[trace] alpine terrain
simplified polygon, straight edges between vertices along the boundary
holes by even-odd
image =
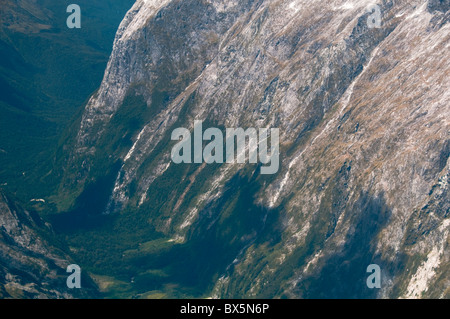
[[[57,276],[61,257],[80,265],[92,287],[83,291],[87,296],[154,298],[450,298],[450,0],[341,0],[319,1],[293,0],[137,0],[119,25],[102,82],[65,130],[35,185],[45,185],[46,195],[28,190],[20,198],[23,202],[42,197],[43,201],[24,210],[13,206],[7,196],[2,194],[0,222],[0,294],[5,294],[3,277],[19,291],[36,293],[42,290],[50,296],[64,297],[72,291],[54,286],[32,288],[39,278]],[[226,128],[277,128],[279,132],[279,168],[274,175],[261,173],[265,163],[248,161],[240,163],[196,161],[175,164],[172,153],[179,140],[172,132],[184,127],[191,134],[193,156],[199,120],[203,129],[217,128],[225,134]],[[31,264],[30,249],[46,256],[39,276],[28,270],[31,284],[25,284],[4,267],[20,257]],[[32,245],[24,239],[30,226],[14,231],[4,225],[40,225],[33,215],[44,223],[36,229],[52,238]],[[381,271],[380,288],[367,285],[368,266],[376,264]],[[3,254],[13,245],[20,246],[10,262]],[[275,141],[273,135],[269,143],[273,155]],[[242,145],[236,152],[247,152]],[[204,135],[203,148],[209,141]]]

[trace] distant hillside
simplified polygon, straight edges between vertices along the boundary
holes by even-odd
[[[108,2],[99,2],[84,0],[77,1],[82,11],[82,29],[67,29],[66,22],[68,15],[66,8],[72,1],[45,0],[41,1],[25,0],[18,1],[0,0],[0,185],[14,192],[21,198],[28,199],[51,185],[51,181],[42,179],[51,170],[50,161],[59,137],[70,120],[99,85],[110,53],[115,32],[126,11],[132,6],[134,0],[124,0]]]

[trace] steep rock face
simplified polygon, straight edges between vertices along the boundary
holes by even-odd
[[[168,242],[173,250],[187,251],[185,259],[173,259],[173,265],[188,264],[192,280],[180,279],[186,273],[174,269],[167,280],[198,287],[194,294],[233,297],[448,297],[449,194],[448,189],[450,128],[448,47],[450,41],[449,6],[447,1],[385,1],[378,3],[382,13],[381,28],[368,28],[369,1],[297,1],[137,1],[120,26],[102,85],[86,106],[77,134],[67,143],[68,153],[61,194],[65,199],[103,187],[98,213],[121,213],[119,218],[141,221],[128,224],[136,233],[151,227]],[[170,159],[172,129],[180,127],[192,128],[195,119],[204,121],[204,127],[276,127],[280,129],[281,168],[275,176],[260,176],[257,164],[174,165]],[[365,283],[367,266],[372,263],[381,265],[383,286],[380,290],[368,289]],[[166,253],[136,249],[144,260],[158,259]],[[156,262],[150,267],[162,267]],[[157,285],[152,290],[164,289]]]
[[[141,95],[148,106],[154,104],[154,110],[146,111],[142,115],[144,121],[158,114],[161,103],[182,93],[201,72],[217,53],[220,39],[241,13],[250,10],[252,1],[244,2],[240,5],[215,4],[222,8],[218,12],[212,4],[192,1],[177,2],[163,1],[137,1],[120,25],[114,44],[114,52],[109,61],[102,85],[87,105],[75,143],[79,157],[94,153],[105,126],[116,112],[129,92],[135,90]],[[83,170],[77,178],[83,182],[86,175]],[[87,161],[83,163],[83,168],[89,169],[90,165]],[[76,157],[75,165],[79,164]]]
[[[93,285],[86,282],[84,289],[68,289],[66,283],[67,276],[66,267],[72,263],[67,255],[53,245],[47,240],[49,232],[48,226],[35,214],[31,214],[17,205],[6,195],[0,192],[0,298],[65,298],[96,297],[96,290]]]

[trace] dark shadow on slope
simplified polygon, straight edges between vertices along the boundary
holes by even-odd
[[[261,187],[261,177],[256,174],[252,176],[240,173],[230,179],[224,187],[225,191],[222,196],[200,211],[198,219],[192,226],[187,236],[185,244],[175,245],[167,250],[135,258],[132,262],[132,266],[141,269],[161,269],[165,272],[165,277],[138,275],[134,281],[134,286],[138,292],[163,289],[168,285],[174,285],[178,287],[171,297],[202,297],[211,290],[219,277],[225,273],[233,271],[233,261],[241,255],[250,244],[266,243],[273,245],[280,241],[281,234],[278,211],[255,204],[254,200]]]
[[[346,214],[353,214],[352,221],[353,228],[347,236],[345,240],[345,245],[342,251],[336,252],[330,256],[326,257],[318,262],[317,271],[311,276],[306,278],[299,283],[296,289],[303,298],[342,298],[346,299],[361,298],[376,298],[379,289],[371,289],[367,288],[366,279],[371,274],[366,272],[367,266],[374,263],[379,265],[383,271],[383,262],[380,257],[375,252],[378,234],[388,222],[391,215],[391,211],[387,206],[383,197],[373,197],[367,193],[362,193],[359,199],[349,210]]]
[[[68,212],[57,214],[50,217],[51,222],[53,227],[56,232],[65,233],[72,233],[79,230],[89,230],[100,226],[112,218],[111,216],[102,214],[104,212],[112,191],[117,174],[121,166],[121,162],[116,162],[109,173],[105,176],[98,178],[95,182],[88,185],[76,200],[74,207],[74,209]]]
[[[448,0],[429,0],[427,6],[428,11],[431,12],[435,11],[436,10],[444,13],[450,10],[450,1]]]
[[[272,246],[281,240],[281,231],[273,231],[281,227],[279,220],[279,214],[277,210],[255,204],[255,197],[261,187],[257,176],[248,177],[237,174],[226,185],[226,191],[220,199],[200,212],[198,221],[191,229],[185,251],[179,265],[176,266],[178,280],[188,286],[193,286],[203,292],[221,275],[226,272],[232,272],[235,258],[239,259],[250,245],[265,242]]]

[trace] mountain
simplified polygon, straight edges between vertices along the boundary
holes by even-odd
[[[0,190],[0,298],[83,298],[99,296],[96,286],[87,276],[83,276],[83,289],[67,289],[66,280],[69,275],[66,271],[67,266],[73,263],[69,256],[60,249],[54,241],[51,228],[36,214],[25,210],[12,198]]]
[[[81,0],[82,29],[66,28],[68,1],[0,0],[0,281],[0,298],[352,298],[450,298],[449,212],[450,134],[449,82],[450,4],[449,0],[384,0],[380,2],[348,0],[319,1],[221,0],[123,0],[108,4]],[[260,133],[267,127],[279,132],[279,169],[266,175],[260,151],[257,163],[203,162],[175,163],[173,150],[181,144],[174,133],[183,131],[192,137],[192,145],[182,149],[196,157],[196,149],[210,146],[206,138],[198,144],[199,120],[204,132],[225,132],[232,127]],[[82,268],[84,290],[66,288],[66,267],[74,262]],[[381,270],[381,288],[368,288],[368,266],[376,264]],[[270,146],[275,153],[276,135],[270,135]],[[228,149],[214,148],[214,157]]]
[[[449,298],[449,208],[450,128],[448,47],[450,42],[449,1],[380,1],[381,27],[370,26],[374,12],[370,1],[280,1],[250,0],[244,1],[138,0],[120,24],[102,83],[57,149],[54,178],[61,181],[58,192],[51,198],[60,213],[52,215],[53,226],[76,252],[73,256],[84,264],[108,297],[357,298]],[[203,120],[203,128],[278,128],[280,133],[280,169],[276,175],[262,175],[259,164],[198,163],[176,164],[171,160],[172,132],[179,127],[194,131],[194,120]],[[382,289],[368,289],[366,282],[369,264],[380,265]]]

